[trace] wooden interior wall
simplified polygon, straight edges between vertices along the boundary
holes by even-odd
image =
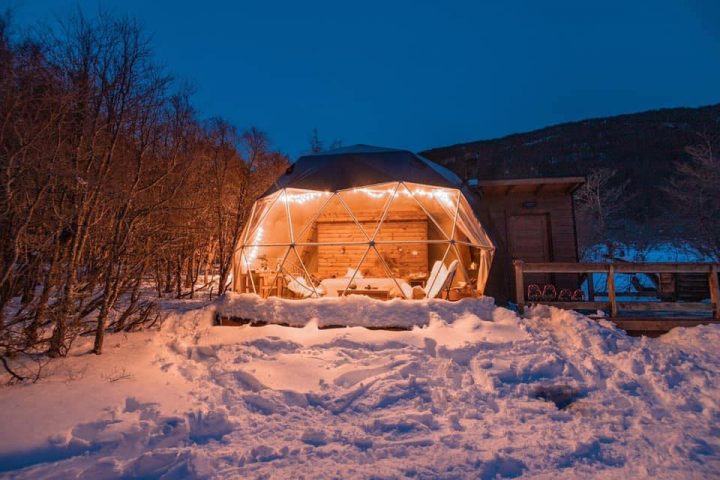
[[[487,195],[483,197],[482,204],[491,223],[489,227],[497,244],[496,252],[487,287],[487,294],[496,298],[500,302],[505,302],[514,298],[515,289],[512,260],[509,249],[510,227],[510,217],[522,215],[547,215],[549,223],[549,261],[563,261],[572,262],[577,261],[577,251],[573,208],[571,195],[558,193],[533,195],[529,194],[511,194],[505,195]],[[551,275],[548,281],[560,288],[577,288],[578,276],[573,274],[558,275]],[[531,208],[522,207],[529,202],[534,202],[535,206]]]
[[[418,243],[378,245],[377,249],[393,272],[397,277],[405,277],[413,273],[428,271],[428,251],[427,244]],[[382,225],[376,237],[376,241],[386,240],[415,242],[428,239],[428,220],[421,212],[415,211],[392,212]],[[358,266],[366,249],[367,245],[318,245],[317,250],[317,277],[322,278],[344,275],[349,267]],[[337,243],[367,240],[358,233],[357,225],[345,215],[339,215],[324,215],[319,218],[317,224],[317,243]],[[365,277],[387,277],[386,271],[376,254],[371,251],[360,269]],[[365,231],[371,236],[377,227],[378,212],[354,212]]]

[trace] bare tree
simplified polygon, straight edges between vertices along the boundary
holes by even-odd
[[[323,152],[323,151],[336,149],[342,147],[343,143],[341,139],[336,139],[331,142],[328,147],[324,146],[327,144],[320,138],[319,132],[317,128],[313,128],[308,138],[309,148],[309,153],[315,154]]]
[[[578,234],[581,251],[583,255],[595,245],[604,244],[608,250],[608,256],[614,256],[615,240],[612,232],[623,221],[620,215],[625,211],[632,197],[628,189],[628,181],[619,179],[618,173],[615,169],[601,168],[587,176],[585,184],[576,191],[574,199],[576,206],[576,212],[579,228]]]
[[[216,182],[216,231],[217,247],[215,252],[219,269],[218,293],[224,293],[230,285],[228,280],[233,257],[239,241],[241,232],[254,199],[266,189],[289,164],[286,156],[271,149],[269,139],[265,133],[253,127],[245,131],[239,138],[228,138],[221,133],[227,129],[215,131],[222,141],[213,148],[213,171]],[[219,149],[227,139],[238,142],[238,150]]]
[[[226,290],[232,256],[251,203],[287,165],[287,157],[272,149],[266,135],[254,128],[238,135],[231,124],[221,121],[204,123],[196,117],[187,92],[173,93],[173,83],[153,62],[151,49],[136,22],[104,15],[89,20],[81,13],[56,29],[45,30],[41,35],[11,41],[5,17],[0,18],[0,240],[0,364],[15,379],[31,377],[13,371],[12,358],[27,354],[35,358],[43,351],[52,356],[66,356],[77,335],[95,335],[94,353],[101,354],[106,331],[130,330],[154,324],[158,318],[157,306],[144,287],[153,284],[158,295],[173,293],[176,297],[193,296],[201,269],[220,274],[219,292]]]
[[[309,148],[310,153],[321,153],[324,149],[323,143],[319,136],[318,128],[313,128],[308,138]]]
[[[676,173],[666,190],[674,205],[673,210],[679,213],[673,217],[673,224],[681,228],[680,235],[702,254],[720,262],[720,160],[716,146],[719,140],[708,135],[702,135],[701,143],[685,148],[690,157],[687,162],[676,162]]]

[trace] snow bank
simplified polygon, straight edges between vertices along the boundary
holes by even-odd
[[[237,297],[190,312],[173,312],[160,332],[110,337],[107,356],[70,358],[39,384],[0,389],[0,424],[4,439],[0,447],[0,471],[15,478],[481,478],[712,478],[720,471],[719,393],[720,357],[714,348],[720,338],[719,326],[678,329],[659,339],[630,338],[607,322],[597,323],[578,314],[546,307],[531,308],[521,320],[512,312],[479,302],[427,303],[419,310],[414,302],[369,302],[359,297],[341,305],[346,315],[366,312],[366,320],[377,321],[387,314],[408,322],[426,318],[427,326],[394,332],[354,328],[318,330],[318,326],[333,321],[324,302],[265,302]],[[303,329],[279,326],[223,328],[210,326],[214,310],[241,303],[243,309],[276,321],[301,322]],[[124,365],[133,376],[111,382],[104,372]],[[68,381],[63,371],[88,364],[85,375]]]
[[[328,297],[315,299],[291,300],[275,297],[265,299],[253,294],[238,294],[230,293],[217,305],[218,311],[225,315],[273,324],[282,324],[292,326],[303,326],[314,320],[320,327],[331,326],[360,326],[373,327],[384,326],[407,327],[427,325],[433,315],[451,322],[468,311],[484,317],[491,315],[494,308],[493,299],[489,297],[468,298],[455,302],[433,299],[408,301],[400,298],[387,301],[379,301],[363,295],[351,295],[344,297]]]

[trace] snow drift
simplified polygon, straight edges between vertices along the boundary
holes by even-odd
[[[605,321],[599,324],[576,313],[542,307],[532,308],[523,318],[483,301],[422,305],[360,300],[366,323],[385,314],[414,321],[426,318],[430,325],[400,332],[374,331],[359,327],[318,331],[318,325],[327,322],[322,301],[296,302],[235,296],[221,305],[286,323],[301,322],[305,327],[212,327],[215,304],[186,312],[172,310],[161,331],[110,337],[106,356],[77,356],[56,362],[50,375],[38,384],[0,389],[0,474],[15,478],[476,478],[487,479],[526,476],[537,478],[709,478],[720,472],[718,387],[720,327],[713,326],[678,329],[658,339],[628,337]],[[88,345],[79,345],[76,354],[87,351]]]

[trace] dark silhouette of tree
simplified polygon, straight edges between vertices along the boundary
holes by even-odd
[[[673,218],[672,222],[682,228],[682,237],[702,254],[720,262],[720,158],[718,154],[718,138],[703,134],[701,140],[697,145],[688,146],[686,150],[690,158],[684,162],[676,162],[676,172],[666,190],[675,205],[675,211],[683,213]]]

